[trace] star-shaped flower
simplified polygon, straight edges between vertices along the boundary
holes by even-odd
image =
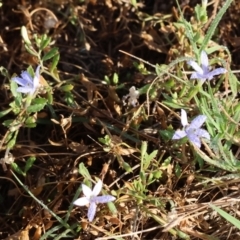
[[[204,115],[200,115],[193,119],[191,123],[192,124],[189,124],[187,119],[187,115],[186,111],[182,109],[181,112],[181,122],[184,128],[182,129],[184,130],[177,130],[174,134],[172,138],[173,140],[180,139],[186,137],[188,138],[190,142],[194,144],[199,148],[201,147],[201,142],[200,138],[205,138],[209,140],[210,140],[210,136],[208,132],[205,130],[201,128],[200,128],[206,120],[206,116]]]
[[[99,180],[98,181],[92,190],[87,186],[84,184],[82,184],[82,190],[85,196],[77,199],[72,203],[78,206],[82,206],[89,205],[88,208],[88,215],[87,213],[88,219],[91,223],[92,222],[96,212],[97,204],[100,203],[107,203],[115,200],[116,198],[110,195],[106,195],[98,196],[102,188],[103,183],[101,182],[103,181]]]
[[[136,90],[136,89],[133,85],[129,90],[129,94],[125,95],[123,98],[124,105],[126,104],[125,101],[128,97],[128,103],[132,105],[134,107],[136,107],[138,104],[138,99],[140,94],[138,90]]]
[[[216,75],[223,74],[227,72],[228,71],[224,68],[217,68],[211,71],[209,69],[209,62],[208,57],[205,51],[202,51],[201,54],[200,58],[201,62],[201,68],[197,62],[191,60],[187,62],[196,72],[195,72],[191,75],[190,79],[198,79],[204,82],[206,79],[210,80]]]
[[[36,68],[35,75],[32,79],[32,77],[27,71],[23,71],[21,74],[21,77],[14,77],[11,79],[17,83],[21,86],[17,88],[17,92],[25,93],[28,94],[33,95],[36,91],[40,84],[39,82],[40,76],[40,72],[39,74],[40,68],[40,66],[39,66]]]

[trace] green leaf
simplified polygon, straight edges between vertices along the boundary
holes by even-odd
[[[142,141],[141,148],[141,159],[144,160],[145,156],[145,155],[147,152],[147,144],[149,144],[145,141]]]
[[[24,176],[26,176],[26,175],[21,169],[14,161],[11,165],[11,166],[15,172],[16,172]]]
[[[162,171],[161,170],[157,170],[153,172],[153,175],[155,179],[158,179],[162,177]]]
[[[158,150],[154,150],[151,154],[148,155],[146,152],[145,156],[144,165],[144,170],[147,170],[151,162],[151,160],[155,158],[158,152]]]
[[[34,116],[31,116],[27,118],[24,123],[27,124],[31,124],[36,122],[36,120]]]
[[[40,50],[42,50],[48,46],[51,40],[50,36],[49,38],[45,33],[42,37],[40,45]]]
[[[169,101],[163,101],[161,102],[168,106],[175,109],[179,109],[183,108],[183,106],[174,102],[173,101],[174,100]]]
[[[236,76],[236,75],[231,72],[230,72],[229,76],[229,80],[230,86],[234,97],[235,96],[236,96],[238,92],[237,87],[238,89],[238,80]]]
[[[90,175],[88,170],[85,166],[84,163],[80,163],[79,166],[79,174],[85,178],[86,179],[91,179],[91,175]]]
[[[217,27],[224,14],[229,7],[233,1],[234,0],[226,0],[223,5],[222,7],[217,14],[213,20],[209,28],[208,29],[207,33],[200,48],[200,52],[205,49],[213,35],[214,35],[215,31],[215,30]]]
[[[24,127],[29,128],[34,128],[38,125],[35,123],[30,123],[28,124],[24,124]]]
[[[109,78],[106,74],[104,77],[104,80],[109,86],[110,84],[111,83]]]
[[[107,135],[105,135],[104,138],[98,138],[99,142],[104,144],[108,146],[111,144],[111,140],[109,136]]]
[[[2,124],[4,126],[8,127],[13,123],[15,119],[7,119],[9,120],[5,120]]]
[[[0,73],[5,77],[9,78],[8,70],[2,66],[0,68]]]
[[[75,87],[71,84],[68,84],[61,86],[60,89],[61,90],[65,92],[69,92]]]
[[[58,63],[60,58],[60,54],[57,54],[53,57],[50,69],[51,74],[52,73],[56,67]]]
[[[27,51],[28,52],[32,55],[38,57],[39,57],[38,53],[34,50],[36,49],[31,48],[33,47],[26,44],[25,45],[24,44],[25,48]]]
[[[16,138],[18,134],[17,135],[18,131],[17,130],[14,134],[13,138],[8,142],[7,147],[7,148],[12,149],[16,144]]]
[[[11,139],[7,145],[8,148],[13,148],[16,144],[16,139],[12,139],[12,141]]]
[[[1,111],[0,112],[0,118],[1,118],[6,115],[13,110],[10,108],[9,109]]]
[[[42,61],[44,61],[48,60],[52,58],[57,54],[58,54],[58,48],[55,47],[53,48],[43,56]]]
[[[10,103],[11,104],[9,104],[11,108],[14,113],[15,114],[16,114],[20,113],[22,105],[22,102],[18,100],[20,100],[23,98],[20,97],[21,98],[16,97],[18,98],[15,98],[15,101]]]
[[[27,71],[33,78],[35,74],[35,72],[32,66],[31,65],[27,68]]]
[[[212,208],[216,211],[224,218],[229,222],[231,223],[240,230],[240,221],[226,212],[219,208],[211,204],[210,203],[211,208]]]
[[[122,166],[128,173],[132,172],[132,168],[131,167],[128,163],[124,161],[122,164]]]
[[[27,159],[27,160],[26,164],[24,168],[24,173],[28,173],[26,172],[31,168],[34,163],[36,159],[36,157],[32,157],[34,156],[30,157]]]
[[[44,108],[47,102],[47,99],[43,98],[37,98],[32,101],[32,105],[27,108],[27,113],[34,113],[38,112]]]
[[[161,137],[164,141],[169,141],[172,137],[174,133],[175,132],[171,129],[167,130],[168,129],[164,130],[160,130],[159,133]]]
[[[113,78],[113,84],[117,85],[119,80],[119,78],[117,74],[118,73],[114,73]]]
[[[175,167],[175,173],[178,178],[181,176],[182,172],[182,170],[179,164],[177,163]]]
[[[18,84],[14,81],[11,80],[10,83],[10,89],[12,94],[15,98],[19,96],[20,94],[21,93],[17,92]]]
[[[13,136],[13,132],[9,132],[7,135],[6,139],[5,139],[4,143],[7,143]]]
[[[24,26],[22,26],[21,29],[21,35],[25,43],[30,46],[31,44],[31,42],[28,36],[27,28]]]
[[[48,92],[47,90],[47,94],[48,104],[52,105],[53,103],[53,95],[50,89]]]
[[[107,204],[109,208],[110,211],[114,214],[116,214],[118,211],[113,202],[108,202]]]

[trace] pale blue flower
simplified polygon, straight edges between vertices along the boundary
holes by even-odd
[[[83,206],[88,205],[88,215],[87,213],[88,219],[91,223],[92,222],[96,212],[97,204],[100,203],[107,203],[115,200],[116,198],[110,195],[96,196],[100,193],[103,184],[101,180],[98,180],[98,181],[92,190],[87,186],[84,184],[82,184],[82,190],[85,196],[77,199],[72,203],[78,206]]]
[[[208,57],[205,51],[202,51],[200,56],[201,66],[201,68],[197,62],[191,60],[187,62],[196,72],[195,72],[191,75],[190,79],[198,79],[204,82],[206,79],[210,80],[216,75],[223,74],[227,72],[228,71],[224,68],[217,68],[211,71],[209,69],[209,62]]]
[[[17,92],[19,92],[32,95],[35,93],[36,93],[38,86],[39,88],[40,82],[39,84],[40,76],[40,72],[39,74],[40,68],[40,66],[39,65],[36,69],[35,74],[33,78],[32,77],[27,71],[23,71],[21,74],[21,77],[14,77],[11,79],[21,86],[17,88]]]
[[[181,122],[183,126],[183,130],[177,130],[174,134],[172,138],[174,140],[180,139],[186,137],[188,138],[190,142],[194,144],[199,148],[201,147],[201,139],[199,138],[205,138],[209,140],[210,140],[210,136],[208,132],[205,130],[201,128],[200,128],[206,120],[206,116],[204,115],[200,115],[193,119],[191,123],[189,124],[187,119],[187,115],[186,111],[182,109],[181,112]]]

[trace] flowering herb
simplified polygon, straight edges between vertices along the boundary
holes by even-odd
[[[216,75],[223,74],[227,72],[228,71],[224,68],[217,68],[211,71],[209,69],[209,62],[208,57],[205,51],[202,51],[200,56],[201,64],[201,68],[197,62],[191,60],[187,62],[196,72],[195,72],[191,75],[190,79],[198,79],[202,81],[210,80]]]
[[[17,83],[21,86],[17,88],[17,92],[25,93],[26,94],[33,95],[36,93],[37,89],[39,86],[40,72],[39,74],[40,68],[40,66],[39,65],[36,69],[35,74],[33,78],[32,77],[27,71],[23,71],[21,74],[21,77],[14,77],[11,79]]]
[[[206,120],[206,116],[204,115],[200,115],[193,119],[190,125],[187,120],[187,115],[186,111],[182,109],[181,112],[181,122],[184,128],[182,129],[184,130],[177,130],[174,134],[172,138],[174,140],[180,139],[186,137],[188,138],[190,142],[194,144],[199,148],[201,147],[201,142],[200,138],[205,138],[209,140],[210,140],[210,136],[208,132],[205,130],[201,128],[200,128]]]
[[[85,196],[77,199],[72,203],[78,206],[83,206],[88,205],[88,215],[87,213],[88,219],[91,223],[92,222],[96,212],[97,204],[100,203],[107,203],[115,200],[116,198],[110,195],[108,195],[96,196],[100,193],[103,184],[101,180],[99,180],[94,187],[92,191],[88,186],[87,186],[84,184],[82,184],[82,190]]]
[[[136,90],[136,89],[133,85],[129,90],[129,94],[125,95],[123,98],[124,105],[126,104],[125,101],[128,97],[128,103],[134,107],[136,107],[138,104],[138,99],[140,94],[138,90]]]

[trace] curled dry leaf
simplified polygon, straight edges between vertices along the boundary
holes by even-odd
[[[24,229],[26,230],[21,230],[14,234],[4,239],[5,240],[29,240],[29,229]]]
[[[80,77],[80,81],[82,84],[87,90],[87,97],[88,101],[92,101],[94,96],[94,91],[97,91],[97,87],[93,82],[89,81],[89,79],[88,78],[83,75],[85,74],[81,74]]]

